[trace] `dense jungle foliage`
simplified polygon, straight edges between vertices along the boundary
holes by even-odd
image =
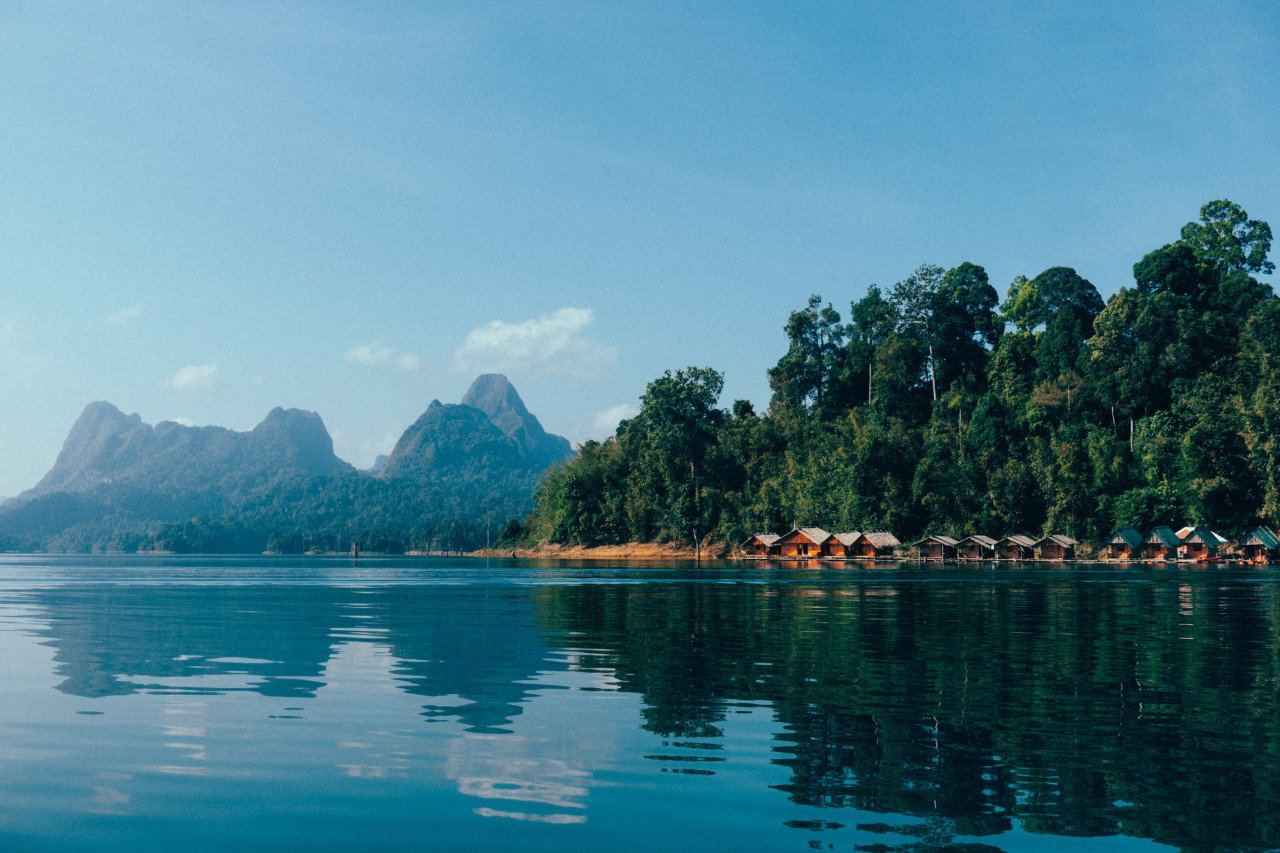
[[[755,531],[782,531],[804,523],[834,530],[891,530],[902,538],[927,533],[1066,533],[1085,541],[1105,538],[1117,525],[1206,524],[1228,535],[1280,517],[1280,299],[1254,275],[1270,275],[1271,229],[1228,200],[1208,202],[1174,242],[1151,251],[1133,266],[1134,283],[1104,301],[1094,285],[1066,266],[1012,281],[1002,303],[983,268],[967,261],[949,270],[925,265],[887,290],[874,286],[851,306],[847,321],[818,295],[787,319],[788,350],[768,373],[773,398],[763,414],[745,400],[720,409],[723,375],[706,366],[669,371],[646,386],[638,416],[620,424],[615,438],[584,444],[579,455],[542,479],[533,516],[507,536],[587,544],[658,540],[738,542]]]

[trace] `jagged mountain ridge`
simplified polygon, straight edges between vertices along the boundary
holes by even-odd
[[[126,484],[162,492],[205,491],[227,485],[229,481],[284,471],[323,476],[352,468],[333,453],[332,439],[319,415],[301,410],[275,408],[251,431],[241,432],[214,426],[194,427],[167,420],[153,426],[144,423],[138,414],[126,415],[109,402],[100,401],[89,404],[70,430],[53,467],[35,487],[19,497],[19,501],[60,492],[87,492],[109,484]]]
[[[483,374],[474,381],[460,404],[444,404],[434,399],[427,410],[405,431],[379,473],[382,478],[394,478],[428,473],[434,470],[496,465],[526,469],[541,470],[572,455],[572,449],[566,438],[546,433],[538,419],[528,411],[519,395],[506,377],[499,374]]]
[[[306,550],[342,540],[380,543],[385,550],[483,545],[486,527],[528,513],[539,476],[550,464],[573,455],[566,439],[546,433],[504,376],[490,375],[478,378],[465,397],[479,405],[433,403],[402,435],[393,453],[361,472],[334,455],[332,439],[317,413],[276,407],[254,430],[239,432],[219,427],[191,427],[169,421],[152,426],[106,402],[90,403],[72,427],[54,465],[37,486],[0,507],[0,550],[123,550],[150,549],[227,551]]]

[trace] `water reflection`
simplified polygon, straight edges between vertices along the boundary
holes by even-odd
[[[856,572],[856,579],[792,582],[769,571],[669,583],[200,585],[69,583],[3,592],[0,619],[46,645],[60,695],[99,702],[75,705],[80,723],[127,738],[81,794],[85,813],[135,815],[153,779],[275,780],[286,788],[310,785],[315,763],[326,762],[344,785],[404,786],[404,797],[497,823],[565,831],[597,821],[616,830],[627,811],[650,799],[672,810],[674,822],[722,820],[726,802],[740,809],[742,840],[759,839],[760,820],[799,838],[885,851],[929,849],[956,842],[995,844],[1008,837],[1149,839],[1183,848],[1271,849],[1280,845],[1280,589],[1270,575],[1182,577],[1169,573],[1090,577],[1000,572]],[[338,808],[366,804],[369,788],[321,788],[310,794]],[[253,718],[228,717],[229,703],[248,699]],[[39,755],[4,759],[39,772]],[[6,730],[0,730],[15,745],[36,735]]]
[[[1272,584],[1065,583],[931,583],[794,586],[694,584],[635,588],[600,586],[548,587],[537,592],[547,625],[570,627],[581,640],[612,651],[596,661],[615,672],[623,688],[645,697],[644,727],[668,738],[717,737],[735,699],[769,702],[786,728],[776,748],[792,777],[778,788],[798,804],[927,817],[929,837],[994,836],[1014,828],[1062,836],[1135,835],[1185,847],[1273,848],[1280,843],[1280,725],[1279,586]]]

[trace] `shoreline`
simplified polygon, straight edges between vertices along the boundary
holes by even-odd
[[[493,558],[597,560],[601,561],[624,560],[696,560],[698,556],[694,549],[688,546],[669,543],[629,543],[618,545],[587,546],[541,543],[532,547],[500,548],[489,548],[468,552],[465,556]],[[717,544],[704,547],[701,553],[702,560],[722,560],[731,557],[727,546]]]

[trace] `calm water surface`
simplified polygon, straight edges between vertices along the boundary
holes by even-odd
[[[0,558],[0,849],[364,849],[965,850],[1274,849],[1280,844],[1280,571],[920,568],[800,570],[745,566],[527,564],[509,561],[241,558]]]

